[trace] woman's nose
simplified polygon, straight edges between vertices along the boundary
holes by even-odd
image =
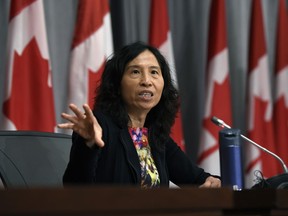
[[[151,78],[148,73],[143,73],[143,74],[141,78],[141,85],[150,86],[152,85],[151,80]]]

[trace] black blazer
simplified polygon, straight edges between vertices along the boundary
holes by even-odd
[[[118,184],[123,185],[127,184],[140,186],[141,178],[141,171],[139,159],[135,148],[127,127],[122,128],[109,117],[97,111],[96,117],[103,130],[102,140],[106,143],[103,148],[96,147],[90,148],[86,146],[83,138],[76,133],[73,133],[72,140],[72,145],[70,155],[70,159],[63,177],[63,184],[73,183],[84,184],[90,183],[95,184]],[[160,182],[161,186],[169,186],[169,180],[178,185],[193,184],[202,184],[210,174],[193,164],[186,155],[171,138],[165,144],[165,150],[157,150],[153,144],[153,140],[149,136],[149,142],[154,160],[160,176]]]

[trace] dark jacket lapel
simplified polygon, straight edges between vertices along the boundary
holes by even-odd
[[[120,134],[121,138],[121,142],[124,147],[126,154],[127,160],[130,166],[134,176],[137,182],[141,183],[141,169],[138,155],[130,135],[128,131],[128,129],[122,129]]]

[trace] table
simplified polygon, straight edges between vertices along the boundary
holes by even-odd
[[[32,216],[36,215],[51,216],[66,216],[116,215],[170,215],[168,216],[192,215],[288,215],[288,190],[283,189],[279,190],[269,189],[265,189],[234,191],[229,188],[207,189],[203,189],[192,187],[177,189],[164,188],[145,190],[133,187],[119,187],[105,186],[101,187],[89,186],[79,186],[77,187],[53,188],[31,188],[29,189],[19,188],[0,190],[0,215],[3,216]]]

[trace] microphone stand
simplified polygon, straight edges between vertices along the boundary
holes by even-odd
[[[281,164],[284,171],[284,173],[288,173],[288,171],[287,167],[284,162],[279,156],[263,147],[245,136],[241,134],[240,135],[241,137],[255,146],[265,152],[271,155],[278,160]],[[214,116],[211,119],[212,122],[218,126],[223,127],[221,128],[226,128],[230,129],[232,128],[228,125],[222,120]]]

